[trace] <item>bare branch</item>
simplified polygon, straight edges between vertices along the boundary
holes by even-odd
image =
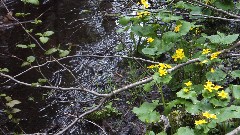
[[[240,18],[240,16],[233,14],[218,8],[214,7],[210,5],[205,4],[196,0],[189,0],[195,2],[201,5],[216,11],[221,12],[229,16],[236,18]]]
[[[62,90],[66,91],[71,90],[78,90],[87,92],[95,95],[101,97],[108,97],[108,94],[100,94],[94,91],[85,89],[86,88],[79,88],[73,87],[65,88],[61,87],[49,86],[43,86],[39,85],[35,87],[39,88],[54,89]],[[25,85],[26,86],[33,87],[32,84],[27,83],[20,81],[16,79],[11,76],[7,75],[3,73],[0,73],[0,76],[2,76],[12,80],[19,84]]]
[[[238,135],[240,132],[240,126],[230,132],[225,135]]]
[[[77,118],[75,118],[73,122],[66,127],[62,129],[62,130],[57,133],[56,134],[56,135],[60,135],[64,133],[75,124],[77,123],[77,121],[86,115],[91,113],[97,110],[103,105],[107,98],[107,97],[103,98],[102,98],[99,104],[99,105],[92,109],[82,114]]]

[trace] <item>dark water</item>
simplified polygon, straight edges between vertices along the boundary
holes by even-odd
[[[33,28],[35,33],[50,30],[56,32],[51,39],[44,47],[46,49],[60,45],[62,50],[71,47],[71,55],[112,55],[117,54],[115,47],[123,38],[115,33],[116,27],[116,22],[117,18],[107,15],[126,11],[124,6],[129,6],[130,2],[121,1],[95,0],[62,0],[42,1],[40,6],[24,5],[21,1],[7,0],[6,4],[10,11],[14,13],[19,12],[30,12],[31,15],[18,20],[24,22],[38,17],[44,22],[37,26],[30,23],[23,24],[28,29]],[[81,114],[84,110],[84,108],[92,105],[96,97],[77,91],[71,91],[65,92],[57,90],[48,90],[21,86],[11,81],[3,84],[7,80],[0,78],[1,83],[0,88],[0,93],[5,93],[9,96],[22,102],[22,103],[16,106],[22,111],[13,116],[21,119],[18,125],[11,123],[2,112],[0,126],[2,134],[17,132],[29,133],[44,132],[54,130],[56,131],[62,127],[70,123],[73,118],[66,114]],[[66,87],[75,87],[80,86],[97,91],[108,91],[116,72],[119,70],[118,63],[122,59],[115,58],[75,57],[61,61],[74,74],[75,78],[64,68],[57,64],[49,64],[41,69],[42,73],[47,77],[52,85]],[[0,67],[6,67],[10,70],[9,74],[13,76],[20,73],[26,69],[19,66],[26,57],[32,54],[31,50],[16,48],[16,44],[26,44],[32,41],[26,34],[19,25],[3,26],[14,23],[9,19],[6,23],[2,20],[0,25]],[[74,134],[84,134],[97,133],[97,128],[88,129],[90,123],[82,122],[70,130],[69,133]],[[37,70],[32,70],[16,78],[29,83],[37,82],[41,75]],[[44,62],[46,56],[42,55],[43,51],[36,49],[33,54],[40,58],[38,62]],[[0,10],[0,15],[2,19],[8,13],[1,3]],[[4,103],[2,103],[0,109],[4,110]],[[86,104],[89,99],[93,101]]]

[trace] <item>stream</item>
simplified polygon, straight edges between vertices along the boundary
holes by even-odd
[[[128,52],[116,52],[116,46],[124,39],[123,35],[119,35],[115,32],[117,29],[116,24],[117,18],[114,14],[127,12],[126,7],[130,6],[131,2],[116,0],[63,0],[46,0],[41,2],[40,6],[24,5],[21,1],[13,0],[5,0],[5,4],[12,13],[22,12],[31,13],[31,15],[19,19],[20,22],[27,22],[23,24],[25,28],[33,28],[35,32],[43,32],[49,30],[54,31],[54,35],[46,45],[50,47],[59,45],[64,49],[71,47],[71,55],[106,55],[125,54]],[[15,124],[9,121],[7,117],[3,112],[3,107],[0,107],[1,113],[0,134],[19,133],[52,133],[57,131],[61,128],[71,123],[72,115],[84,112],[84,108],[91,106],[94,102],[96,97],[77,91],[68,91],[50,90],[26,87],[10,81],[0,86],[0,92],[5,93],[14,99],[21,101],[22,103],[16,106],[22,111],[13,116],[19,119],[19,124]],[[109,91],[112,85],[111,83],[115,78],[117,72],[122,69],[118,64],[123,59],[119,58],[72,57],[74,58],[62,60],[65,67],[71,70],[75,78],[64,68],[56,64],[49,64],[41,69],[53,86],[70,87],[82,87],[100,92]],[[16,47],[17,44],[28,44],[29,38],[19,25],[10,25],[14,23],[12,20],[6,20],[7,11],[1,2],[0,9],[0,61],[0,68],[5,67],[10,70],[9,75],[15,75],[20,73],[27,69],[19,66],[26,57],[33,54],[30,50],[26,50]],[[83,120],[69,130],[67,134],[99,134],[99,128],[88,122]],[[18,79],[29,83],[36,82],[41,76],[36,70],[32,70],[18,77]],[[33,20],[37,17],[44,22],[40,25],[34,25],[25,21]],[[44,61],[45,56],[38,52],[34,54]],[[5,80],[0,78],[2,84]]]

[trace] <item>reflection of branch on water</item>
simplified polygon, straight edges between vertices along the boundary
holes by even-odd
[[[35,21],[33,20],[28,20],[30,21],[18,22],[5,24],[0,25],[0,28],[4,28],[13,26],[21,24],[32,23]]]

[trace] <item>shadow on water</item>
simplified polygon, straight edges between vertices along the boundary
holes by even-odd
[[[67,49],[71,47],[71,54],[86,55],[111,55],[116,54],[115,47],[121,37],[115,34],[116,26],[116,17],[110,17],[105,14],[110,13],[118,13],[123,8],[120,3],[106,0],[103,1],[95,0],[46,0],[37,7],[30,5],[23,5],[21,1],[6,0],[6,5],[14,14],[18,12],[30,12],[31,15],[19,20],[21,22],[28,21],[40,16],[43,24],[37,26],[30,23],[23,24],[27,28],[33,28],[35,33],[50,30],[56,32],[47,45],[43,45],[47,49],[61,45],[61,49]],[[3,133],[20,132],[32,133],[39,132],[45,132],[56,129],[68,124],[72,120],[65,113],[74,114],[81,113],[84,107],[90,106],[95,102],[89,102],[92,104],[81,103],[81,101],[91,100],[95,101],[95,97],[76,91],[65,92],[54,90],[51,91],[37,88],[32,88],[21,86],[11,81],[4,83],[6,80],[0,78],[1,83],[0,88],[0,93],[5,93],[12,98],[23,102],[16,106],[22,111],[13,116],[20,119],[19,125],[11,123],[4,114],[0,111],[1,117],[0,127]],[[63,60],[65,66],[72,70],[77,79],[76,81],[67,71],[57,64],[51,64],[41,69],[42,73],[47,77],[52,85],[57,86],[82,86],[93,90],[100,91],[108,89],[109,85],[108,82],[113,78],[114,74],[118,68],[117,65],[121,59],[117,58],[103,58],[77,57],[71,59]],[[19,66],[27,56],[32,55],[32,51],[15,47],[18,44],[29,44],[29,38],[19,25],[5,26],[14,23],[12,20],[3,21],[7,12],[2,4],[0,6],[0,26],[6,25],[0,28],[0,67],[6,67],[10,70],[9,75],[15,75],[20,73],[27,69]],[[41,74],[37,70],[32,70],[16,78],[29,83],[37,82],[37,78],[41,78]],[[38,50],[33,53],[39,58],[39,62],[43,62],[46,58],[41,50]],[[76,126],[70,132],[77,134],[86,134],[82,130],[78,130]],[[0,110],[4,110],[4,101],[1,102]],[[80,127],[86,127],[88,124],[81,124]]]

